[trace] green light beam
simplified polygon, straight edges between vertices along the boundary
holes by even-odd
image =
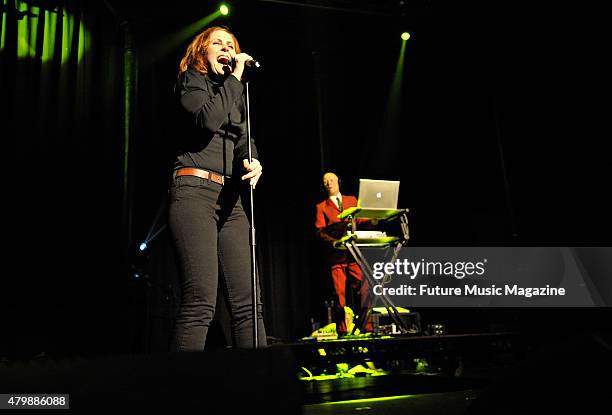
[[[342,401],[329,402],[320,404],[318,405],[324,406],[343,405],[348,404],[369,403],[398,400],[414,398],[416,395],[405,395],[401,396],[395,396],[375,398],[363,399],[350,400]]]
[[[3,51],[5,46],[6,28],[6,13],[2,13],[2,18],[1,16],[2,23],[2,27],[0,31],[0,51]],[[3,0],[2,2],[2,6],[6,8],[6,6]]]
[[[175,50],[187,40],[199,33],[202,29],[221,16],[221,12],[217,9],[215,12],[189,25],[183,29],[170,36],[153,43],[143,51],[142,60],[144,64],[149,64],[158,60],[172,51]]]

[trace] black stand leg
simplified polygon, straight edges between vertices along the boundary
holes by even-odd
[[[348,240],[345,245],[362,271],[368,283],[370,292],[373,296],[373,286],[376,284],[371,267],[353,240]],[[395,323],[402,332],[406,333],[408,330],[400,316],[395,306],[388,296],[384,294],[380,296],[384,306]],[[370,309],[368,308],[364,314],[362,310],[359,317],[361,329],[365,328],[366,317]],[[350,334],[354,334],[357,327],[356,324]],[[393,257],[396,257],[399,250],[397,250]]]

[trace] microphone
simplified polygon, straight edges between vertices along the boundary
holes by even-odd
[[[262,67],[260,63],[256,60],[252,59],[245,61],[245,66],[248,67],[252,69],[261,69]],[[235,67],[236,65],[236,59],[232,57],[231,59],[232,67]]]
[[[252,59],[245,62],[245,64],[246,66],[251,68],[254,69],[261,69],[261,64],[256,60]]]

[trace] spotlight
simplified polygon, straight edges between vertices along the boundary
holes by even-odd
[[[227,5],[223,4],[219,7],[220,14],[221,13],[223,15],[228,15],[229,13],[229,7]]]
[[[409,39],[410,38],[410,34],[408,32],[404,32],[401,34],[401,38],[405,41]]]
[[[139,250],[141,251],[145,251],[147,248],[147,244],[146,242],[142,242],[139,246]]]

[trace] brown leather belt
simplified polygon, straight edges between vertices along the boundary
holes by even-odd
[[[175,177],[184,176],[194,176],[217,183],[223,185],[224,183],[224,177],[221,175],[201,169],[185,167],[186,168],[181,168],[175,171]]]

